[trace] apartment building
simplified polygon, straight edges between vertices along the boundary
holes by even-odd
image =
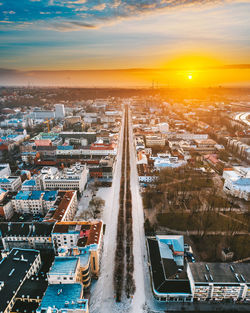
[[[193,293],[193,297],[194,301],[204,301],[211,300],[220,302],[221,301],[231,300],[232,301],[250,301],[250,265],[247,263],[209,263],[200,262],[196,263],[189,263],[190,273],[190,280],[192,285]]]
[[[147,246],[150,263],[150,269],[152,289],[154,296],[158,301],[171,302],[197,302],[210,301],[223,302],[227,301],[234,302],[250,302],[250,263],[207,263],[201,262],[187,263],[184,259],[184,251],[183,236],[166,235],[166,236],[147,237]]]
[[[16,196],[12,199],[12,205],[14,210],[18,213],[34,214],[38,214],[43,215],[47,213],[48,209],[52,207],[55,203],[57,198],[58,192],[56,191],[53,192],[36,190],[30,191],[23,191],[23,190],[18,192]]]
[[[81,283],[76,283],[66,284],[60,283],[62,284],[50,284],[47,289],[41,303],[39,307],[36,311],[38,313],[51,313],[52,308],[58,313],[75,313],[73,312],[82,313],[89,313],[88,304],[88,300],[83,298],[83,288]]]
[[[59,191],[57,195],[57,199],[52,208],[50,208],[43,220],[45,222],[49,222],[72,221],[76,213],[77,209],[77,193],[78,192],[70,190],[72,191]]]
[[[3,245],[4,250],[7,251],[11,250],[13,248],[33,249],[40,250],[53,250],[53,243],[51,235],[55,223],[26,222],[25,223],[15,222],[11,222],[7,223],[2,221],[0,224],[0,235]]]
[[[90,271],[92,276],[99,277],[99,271],[100,253],[102,245],[103,227],[102,221],[97,221],[87,222],[83,221],[79,222],[73,221],[71,222],[61,222],[56,224],[52,234],[52,238],[56,252],[63,255],[74,254],[79,255],[81,261],[81,265],[82,281],[85,287],[88,287],[90,283]]]
[[[32,275],[38,272],[41,265],[41,260],[39,251],[35,250],[27,249],[29,250],[13,248],[8,256],[3,259],[0,263],[0,312],[6,313],[10,313],[14,305],[16,298],[18,292],[25,281]]]

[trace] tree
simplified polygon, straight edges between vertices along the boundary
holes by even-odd
[[[96,219],[98,214],[100,213],[102,208],[104,207],[105,203],[105,202],[102,198],[98,197],[94,197],[89,203],[89,208],[92,215],[94,219]]]

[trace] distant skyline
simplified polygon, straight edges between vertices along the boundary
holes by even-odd
[[[102,86],[148,85],[153,79],[163,86],[214,86],[219,85],[240,86],[250,86],[250,1],[210,0],[150,0],[132,1],[108,0],[104,1],[92,0],[0,0],[0,69],[0,84],[27,84],[57,85]],[[61,71],[70,70],[71,72],[52,73],[47,71]],[[88,73],[86,70],[97,70]],[[74,70],[84,70],[80,73]]]

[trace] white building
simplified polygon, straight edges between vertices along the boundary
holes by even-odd
[[[0,178],[0,187],[9,191],[16,191],[20,189],[22,184],[20,176],[11,176],[4,178]]]
[[[165,138],[164,138],[160,136],[146,136],[146,145],[147,147],[160,146],[165,146]]]
[[[0,177],[7,177],[11,175],[11,170],[9,164],[10,163],[5,163],[3,164],[4,163],[0,164]]]
[[[51,119],[55,118],[55,112],[53,111],[49,111],[48,109],[48,111],[37,109],[36,109],[32,112],[31,117],[37,120],[42,120]]]
[[[89,171],[86,165],[75,164],[75,165],[69,168],[65,168],[62,172],[59,171],[54,168],[46,167],[43,168],[40,175],[41,188],[47,190],[77,190],[81,193],[83,192],[87,182],[88,176]]]
[[[158,126],[160,132],[163,133],[167,133],[169,130],[169,124],[167,123],[159,123]]]
[[[227,193],[235,197],[241,198],[247,200],[245,201],[250,201],[250,168],[240,167],[235,167],[231,169],[227,169],[223,171],[223,177],[225,180],[223,190]]]
[[[55,118],[58,119],[63,119],[65,116],[65,112],[64,105],[62,104],[55,104]]]
[[[58,192],[56,191],[42,191],[38,190],[36,191],[19,191],[18,193],[12,200],[13,209],[18,213],[35,214],[39,214],[44,215],[48,210],[50,208],[54,205],[57,199],[57,196]]]

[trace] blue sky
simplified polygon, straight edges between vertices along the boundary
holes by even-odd
[[[186,55],[203,55],[224,64],[250,63],[250,21],[249,17],[250,7],[250,1],[208,0],[150,0],[146,1],[118,0],[109,0],[105,1],[89,0],[0,0],[0,68],[25,69],[87,69],[155,67],[169,66],[176,57]]]

